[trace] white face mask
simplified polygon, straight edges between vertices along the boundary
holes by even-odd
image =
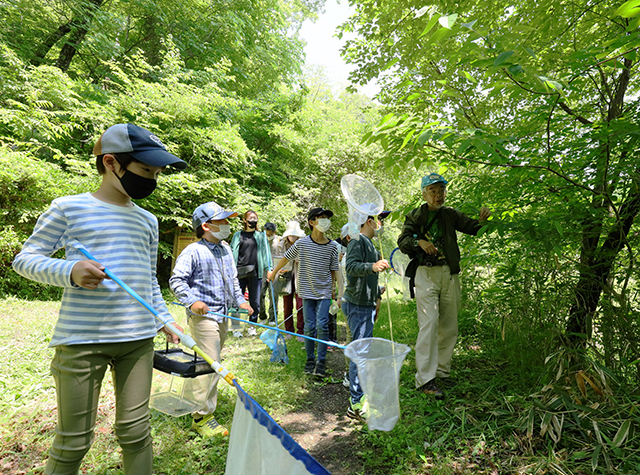
[[[323,233],[329,230],[331,225],[331,223],[330,219],[326,218],[319,218],[316,225],[315,225],[319,231]]]
[[[219,226],[218,224],[219,231],[215,232],[211,231],[213,236],[217,239],[219,240],[223,240],[227,238],[229,236],[230,232],[230,225],[220,224]]]
[[[268,241],[271,242],[274,240],[275,236],[276,235],[270,235],[272,236],[267,236]]]

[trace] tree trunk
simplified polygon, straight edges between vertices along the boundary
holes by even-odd
[[[583,344],[590,335],[591,319],[597,308],[603,290],[609,277],[617,256],[627,243],[627,235],[636,217],[640,212],[640,170],[636,170],[635,188],[631,189],[620,208],[618,219],[600,248],[596,251],[592,265],[588,267],[582,266],[578,283],[574,292],[574,302],[569,311],[569,317],[566,328],[570,339],[573,343]]]
[[[34,66],[42,65],[47,54],[54,45],[71,30],[71,24],[70,22],[60,26],[56,31],[48,35],[38,47],[33,58],[31,59],[30,63]]]
[[[74,18],[71,23],[73,31],[70,38],[63,46],[59,54],[56,66],[64,72],[67,71],[74,57],[88,32],[97,11],[105,0],[90,0],[87,8],[82,10],[83,16]]]
[[[72,60],[85,37],[88,31],[88,26],[76,29],[75,29],[69,40],[65,43],[60,52],[55,65],[65,73],[68,69]]]

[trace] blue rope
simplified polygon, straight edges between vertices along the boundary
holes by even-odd
[[[332,346],[336,347],[340,349],[344,349],[347,347],[334,342],[317,339],[309,336],[298,334],[277,328],[277,327],[265,325],[255,322],[248,321],[241,318],[233,317],[215,312],[210,311],[207,313],[214,315],[222,317],[260,327],[270,330],[273,330],[278,332],[301,337],[320,343],[326,344],[328,346]],[[178,302],[171,302],[172,304],[182,306],[184,307],[184,305]]]

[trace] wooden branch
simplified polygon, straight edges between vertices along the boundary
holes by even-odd
[[[558,101],[558,105],[566,112],[570,115],[574,117],[581,123],[585,125],[591,125],[594,123],[593,122],[577,114],[562,101]]]

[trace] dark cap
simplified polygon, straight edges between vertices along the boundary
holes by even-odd
[[[276,226],[274,223],[268,222],[264,224],[263,229],[264,230],[276,231]]]
[[[101,136],[96,143],[93,149],[93,153],[97,156],[108,154],[126,154],[130,155],[137,160],[148,165],[157,167],[172,166],[181,170],[187,168],[187,163],[167,151],[160,139],[149,131],[133,124],[117,124],[108,128]]]
[[[308,221],[314,219],[314,218],[323,214],[326,214],[329,218],[333,216],[334,214],[331,210],[325,209],[321,207],[316,207],[318,208],[312,208],[309,212],[307,218]]]

